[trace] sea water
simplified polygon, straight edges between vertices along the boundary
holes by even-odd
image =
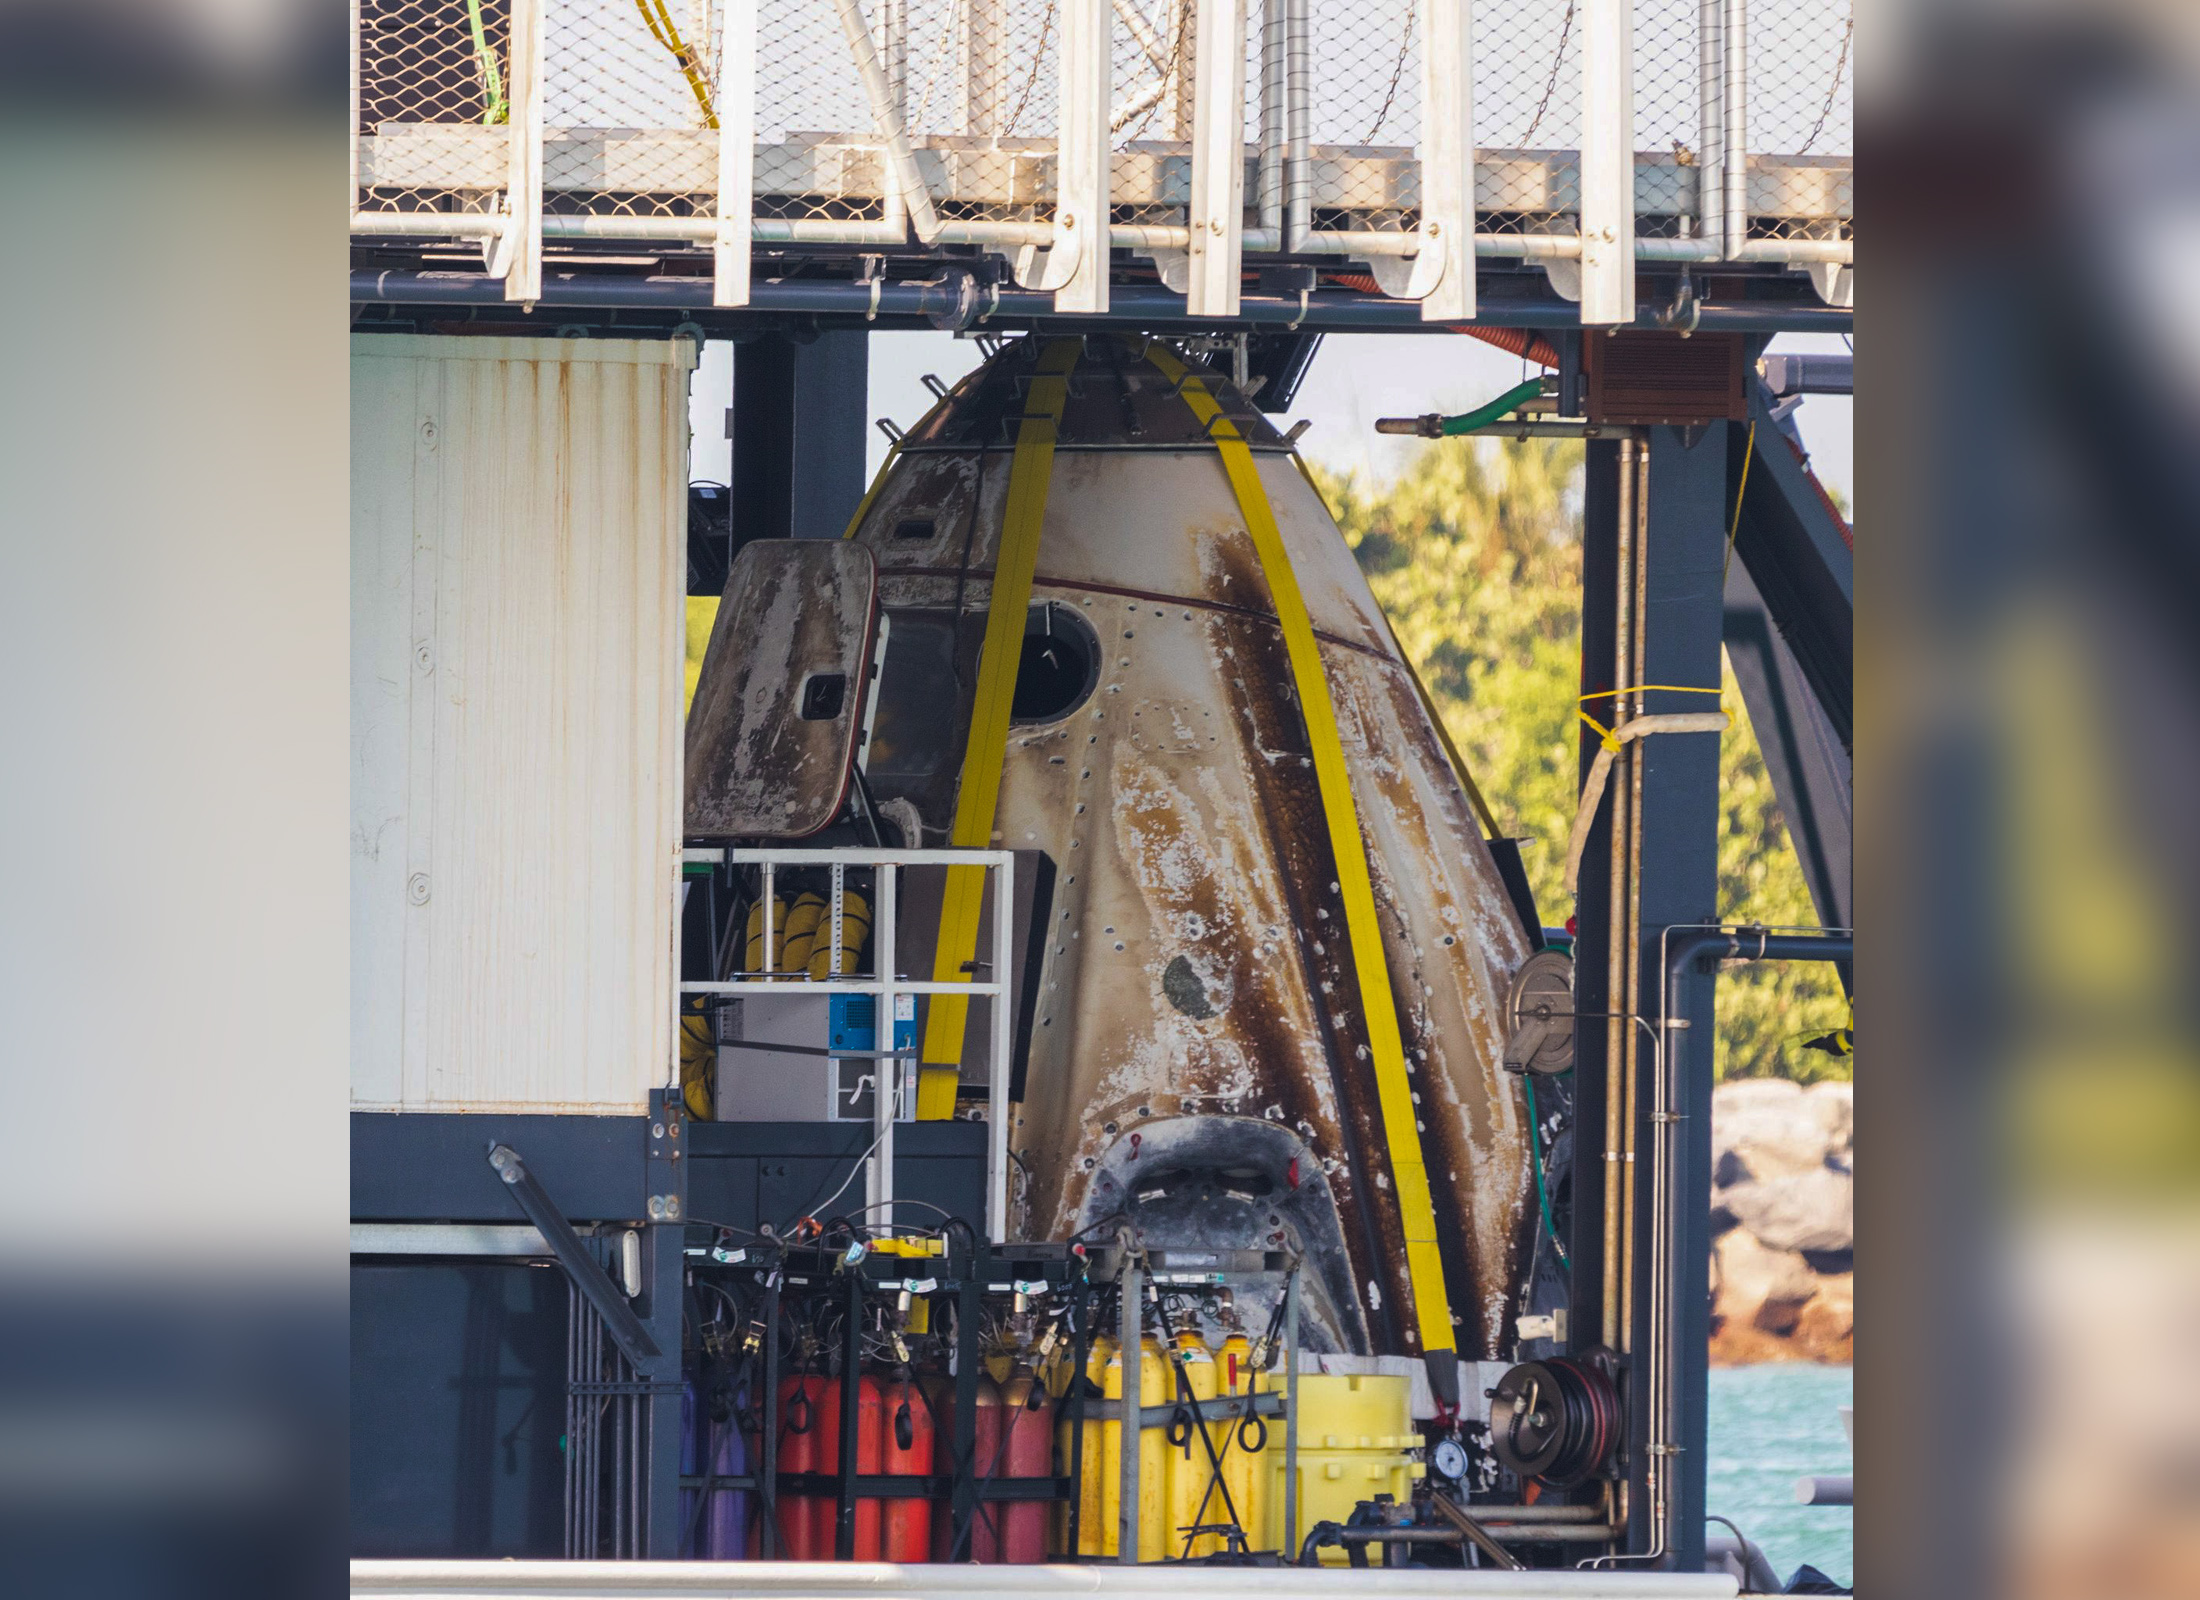
[[[1836,1408],[1853,1404],[1853,1369],[1802,1363],[1774,1363],[1739,1367],[1714,1367],[1709,1373],[1707,1510],[1730,1519],[1763,1550],[1784,1585],[1799,1564],[1808,1563],[1845,1585],[1853,1581],[1853,1510],[1845,1507],[1811,1507],[1794,1503],[1795,1480],[1811,1475],[1847,1475],[1853,1472],[1851,1451]],[[1707,1533],[1725,1531],[1713,1523]]]

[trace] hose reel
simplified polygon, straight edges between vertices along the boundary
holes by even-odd
[[[1607,1373],[1587,1359],[1561,1357],[1516,1365],[1489,1391],[1491,1446],[1502,1464],[1522,1480],[1531,1478],[1552,1489],[1570,1489],[1597,1473],[1622,1435],[1623,1422],[1618,1394]]]
[[[1502,1063],[1509,1070],[1555,1075],[1570,1070],[1574,1063],[1573,964],[1570,954],[1547,948],[1530,956],[1515,975],[1510,993],[1507,1036]]]

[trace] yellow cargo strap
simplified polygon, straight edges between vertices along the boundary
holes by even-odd
[[[1082,339],[1048,340],[1028,390],[1012,459],[1001,535],[995,562],[972,716],[949,843],[952,849],[990,848],[1015,689],[1059,422]],[[959,995],[934,995],[929,1005],[920,1062],[916,1117],[923,1121],[953,1117],[969,1000]],[[982,867],[948,867],[932,977],[935,982],[971,982],[986,873]],[[994,973],[990,981],[1008,982],[1009,973]]]
[[[1383,1133],[1402,1218],[1407,1266],[1424,1357],[1456,1349],[1417,1118],[1374,901],[1369,866],[1337,727],[1335,710],[1312,626],[1251,452],[1233,422],[1222,413],[1202,381],[1170,352],[1155,343],[1146,356],[1174,384],[1215,443],[1275,603],[1308,736],[1345,912],[1345,921],[1377,1083]]]
[[[1502,835],[1494,813],[1480,790],[1456,746],[1443,719],[1385,612],[1383,618],[1385,628],[1446,754],[1454,773],[1491,841]],[[1303,458],[1294,451],[1291,458],[1301,476],[1327,511],[1331,508]]]

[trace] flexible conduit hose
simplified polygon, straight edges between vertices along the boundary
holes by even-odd
[[[1532,378],[1507,391],[1496,399],[1472,411],[1441,419],[1438,437],[1450,437],[1473,433],[1478,429],[1500,421],[1512,412],[1540,395],[1542,391],[1542,379]]]

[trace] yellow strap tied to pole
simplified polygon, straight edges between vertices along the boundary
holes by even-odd
[[[949,842],[952,849],[986,849],[991,844],[1012,706],[1060,417],[1067,399],[1068,379],[1083,345],[1080,339],[1056,339],[1045,344],[1029,389],[1013,453],[1001,536],[995,562],[973,711]],[[920,1061],[916,1116],[922,1120],[945,1120],[954,1114],[969,1002],[960,995],[934,995],[930,1001]],[[984,868],[957,866],[948,870],[932,976],[935,982],[971,982],[986,875]],[[1008,982],[1009,973],[994,973],[990,981]]]
[[[1274,599],[1306,728],[1335,865],[1378,1089],[1381,1124],[1402,1221],[1406,1262],[1424,1356],[1456,1349],[1419,1129],[1373,895],[1367,856],[1336,722],[1334,705],[1311,622],[1251,451],[1199,378],[1159,344],[1148,347],[1147,358],[1172,382],[1213,439]]]

